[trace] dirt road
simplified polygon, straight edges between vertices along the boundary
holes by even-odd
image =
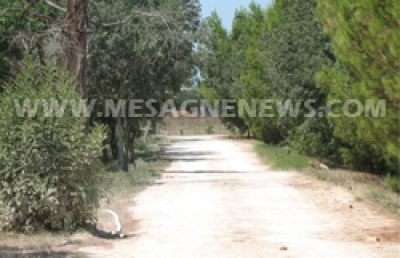
[[[374,257],[400,257],[399,239],[397,239],[398,222],[367,204],[354,202],[354,196],[339,187],[335,187],[294,172],[272,171],[261,165],[247,144],[205,136],[203,137],[181,137],[173,138],[173,145],[167,149],[167,156],[174,161],[159,181],[135,197],[136,206],[126,208],[131,210],[132,218],[139,221],[135,237],[122,240],[114,240],[112,248],[86,247],[79,250],[94,257],[135,257],[139,258],[164,257],[247,257]]]

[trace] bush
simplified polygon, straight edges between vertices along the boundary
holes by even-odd
[[[139,151],[145,152],[150,150],[154,145],[157,145],[156,139],[155,138],[151,136],[147,136],[146,138],[142,137],[136,139],[135,142],[135,149],[137,149]]]
[[[392,177],[390,174],[385,177],[385,181],[393,192],[400,193],[400,177]]]
[[[85,124],[88,118],[83,116],[75,117],[70,106],[65,108],[64,116],[51,116],[43,105],[38,105],[36,116],[33,112],[28,112],[23,116],[17,112],[15,101],[19,100],[20,104],[25,100],[51,100],[57,101],[70,100],[81,101],[81,97],[76,93],[72,75],[64,71],[55,69],[56,65],[52,62],[43,67],[31,61],[27,61],[23,70],[17,76],[14,81],[4,86],[5,90],[0,100],[0,110],[2,110],[2,118],[0,122],[0,198],[3,211],[0,220],[0,229],[9,231],[28,232],[36,230],[72,230],[94,220],[100,194],[99,182],[101,169],[99,158],[101,154],[104,137],[104,128],[97,126],[92,127],[92,132],[84,134]]]

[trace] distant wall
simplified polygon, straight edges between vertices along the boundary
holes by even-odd
[[[180,117],[174,117],[171,115],[169,115],[160,122],[158,126],[158,133],[166,135],[181,135],[181,131],[185,135],[204,135],[208,134],[207,130],[211,125],[212,127],[213,134],[223,135],[227,135],[230,133],[221,122],[219,118],[211,117],[198,117],[194,116],[190,117],[184,117],[179,113]]]

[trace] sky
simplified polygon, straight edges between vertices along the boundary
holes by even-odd
[[[218,15],[222,18],[223,25],[226,29],[230,30],[235,12],[235,10],[241,7],[248,7],[252,0],[200,0],[202,7],[202,13],[204,18],[211,14],[213,10],[216,10]],[[260,4],[264,8],[268,7],[274,0],[255,0],[254,2]]]

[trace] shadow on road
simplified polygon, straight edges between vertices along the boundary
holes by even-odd
[[[219,170],[206,170],[188,171],[183,171],[173,170],[171,171],[167,171],[163,173],[166,174],[241,174],[260,173],[264,173],[263,171],[255,172],[241,171],[237,171]]]
[[[79,253],[60,251],[62,252],[52,251],[27,251],[26,249],[22,249],[14,247],[8,247],[0,246],[0,257],[3,258],[40,258],[47,257],[56,258],[77,257],[84,257],[77,254]]]
[[[213,157],[214,152],[204,151],[192,151],[188,150],[186,151],[184,150],[188,148],[179,148],[177,151],[176,148],[171,148],[170,150],[166,150],[164,154],[161,157],[166,160],[173,161],[181,161],[192,162],[206,160],[212,160],[212,155]]]

